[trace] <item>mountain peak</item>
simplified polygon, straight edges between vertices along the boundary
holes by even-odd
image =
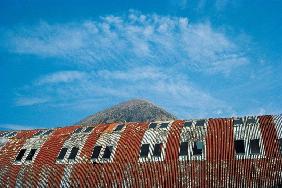
[[[121,122],[141,122],[158,121],[175,120],[176,118],[175,116],[166,111],[162,108],[156,105],[149,101],[141,99],[134,99],[115,105],[112,107],[105,110],[89,116],[86,118],[80,121],[79,124],[87,125],[96,124],[106,123]]]

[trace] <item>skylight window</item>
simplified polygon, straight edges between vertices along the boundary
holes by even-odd
[[[122,130],[122,129],[124,126],[124,124],[121,124],[117,126],[114,131],[118,131]]]
[[[245,145],[244,140],[235,140],[234,143],[235,150],[236,154],[245,154]]]
[[[161,123],[160,128],[167,128],[169,124],[170,123]]]
[[[150,122],[149,129],[153,129],[157,127],[157,123],[151,123]]]
[[[73,147],[69,156],[68,159],[72,160],[76,158],[77,152],[78,154],[79,148],[77,147]]]
[[[184,127],[191,127],[192,125],[192,121],[186,121],[188,122],[184,122]]]
[[[148,144],[144,144],[141,146],[140,157],[148,157],[149,151],[149,146],[151,145]]]
[[[59,160],[63,160],[65,156],[68,149],[69,148],[62,148],[59,154],[57,159]]]
[[[90,132],[95,128],[93,127],[87,127],[84,132],[87,132],[85,133]]]
[[[37,150],[38,149],[31,149],[27,157],[26,158],[27,161],[31,161],[33,158]]]
[[[188,154],[188,142],[181,142],[180,147],[180,154],[178,155],[183,156],[187,156]]]
[[[203,142],[201,141],[196,141],[196,143],[195,141],[192,149],[193,151],[193,155],[202,155],[203,151]]]
[[[161,155],[163,144],[161,143],[157,144],[156,143],[153,151],[153,156],[156,157],[160,157]]]
[[[17,156],[15,160],[17,161],[21,161],[26,151],[26,149],[21,149]]]
[[[250,154],[260,154],[260,150],[259,139],[254,139],[250,140]]]
[[[93,150],[93,152],[91,158],[92,159],[97,159],[99,156],[100,152],[102,148],[102,146],[95,146]]]
[[[106,146],[103,156],[103,158],[108,159],[111,157],[111,153],[112,153],[113,146]]]

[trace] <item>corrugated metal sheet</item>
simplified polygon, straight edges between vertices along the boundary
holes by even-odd
[[[87,127],[75,126],[54,129],[51,133],[44,130],[20,131],[15,134],[3,133],[0,137],[3,141],[0,147],[0,187],[120,187],[276,187],[280,186],[282,179],[282,128],[282,116],[267,116],[254,116],[238,118],[211,119],[186,121],[182,120],[171,122],[156,122],[152,127],[147,123],[127,123],[117,129],[118,124],[109,124],[93,125],[93,130],[87,132]],[[15,160],[21,149],[26,149],[26,153],[20,161]],[[68,148],[63,160],[57,158],[62,148]],[[140,150],[143,144],[148,145],[148,151],[141,157]],[[37,150],[31,160],[25,160],[32,148]],[[74,159],[69,159],[72,151],[74,147],[79,149]],[[95,146],[101,149],[95,158],[91,158]]]

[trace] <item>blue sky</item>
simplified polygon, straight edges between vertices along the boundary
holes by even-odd
[[[120,102],[134,98],[147,99],[163,107],[181,119],[266,114],[278,114],[282,112],[282,77],[281,73],[282,51],[281,1],[262,1],[218,0],[214,1],[202,0],[177,0],[107,1],[65,1],[1,0],[0,8],[0,128],[24,129],[44,127],[54,127],[72,124],[88,115]]]

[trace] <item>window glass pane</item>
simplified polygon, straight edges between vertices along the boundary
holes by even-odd
[[[184,127],[191,127],[192,125],[192,121],[189,121],[184,123]]]
[[[114,146],[106,146],[103,156],[103,158],[105,158],[109,159],[111,156],[112,151],[113,147]]]
[[[205,120],[199,120],[197,121],[195,126],[204,126],[205,122]]]
[[[194,142],[192,150],[193,150],[193,155],[202,155],[203,149],[203,142],[201,141],[197,141],[195,142]]]
[[[75,159],[77,154],[79,150],[79,148],[75,147],[73,147],[69,156],[68,159]]]
[[[158,157],[162,156],[161,155],[162,149],[163,144],[161,143],[157,144],[156,143],[153,151],[153,156]]]
[[[26,151],[26,149],[21,149],[16,158],[16,161],[21,161]]]
[[[124,124],[120,124],[122,125],[118,125],[114,131],[118,131],[122,130],[122,129],[124,126]]]
[[[80,133],[82,129],[82,127],[78,128],[73,132],[76,133]]]
[[[60,160],[64,159],[65,156],[68,149],[69,148],[62,148],[59,154],[57,159]]]
[[[250,140],[250,153],[253,154],[259,154],[260,152],[259,139],[252,139],[254,140]]]
[[[244,140],[235,140],[234,143],[235,150],[236,154],[245,154],[245,145]]]
[[[147,157],[149,153],[149,144],[144,144],[141,146],[140,157]]]
[[[180,145],[180,156],[188,155],[188,142],[182,142]]]
[[[156,128],[157,124],[158,123],[151,123],[149,126],[150,129]]]
[[[95,127],[87,127],[84,132],[91,132],[94,128]]]
[[[98,158],[101,150],[102,148],[102,146],[95,146],[93,150],[93,152],[91,158],[92,159]]]
[[[170,123],[161,123],[160,128],[167,128],[169,124]]]
[[[31,149],[31,150],[26,159],[26,160],[30,160],[28,161],[32,160],[33,156],[34,156],[37,149]]]

